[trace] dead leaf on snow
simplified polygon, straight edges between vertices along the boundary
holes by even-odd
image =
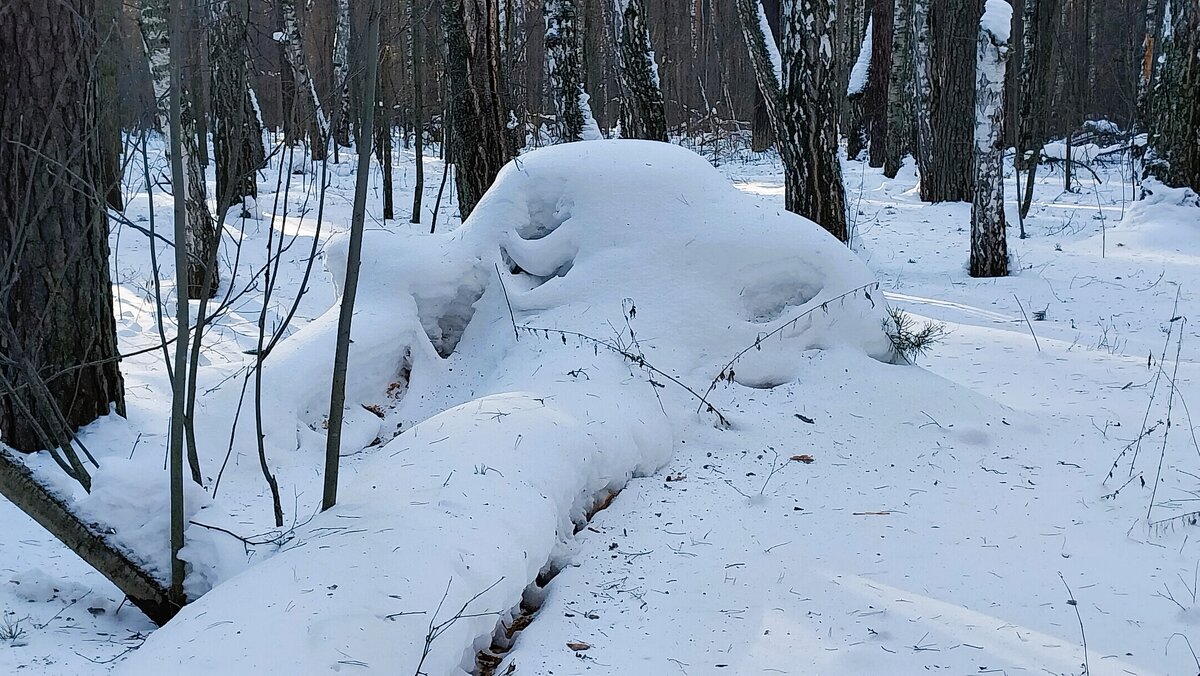
[[[585,642],[569,642],[565,645],[570,649],[577,652],[585,651],[591,648],[591,645]]]

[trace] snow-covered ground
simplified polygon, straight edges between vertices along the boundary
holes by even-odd
[[[154,629],[116,590],[7,503],[0,503],[0,612],[21,637],[0,640],[0,669],[7,673],[98,674],[197,673],[270,673],[254,661],[287,654],[274,673],[416,673],[442,674],[471,664],[499,620],[526,628],[496,641],[495,674],[914,674],[918,673],[1193,674],[1200,669],[1188,642],[1196,635],[1199,552],[1184,514],[1199,508],[1200,460],[1188,404],[1197,400],[1196,331],[1189,321],[1200,276],[1200,212],[1171,190],[1135,203],[1127,166],[1095,163],[1076,193],[1063,193],[1061,173],[1040,179],[1023,241],[1010,211],[1013,277],[978,281],[966,276],[969,204],[921,204],[911,165],[893,181],[858,163],[845,164],[858,251],[892,305],[945,324],[950,333],[913,367],[881,359],[879,293],[824,302],[871,280],[866,270],[783,212],[780,168],[768,157],[725,157],[718,168],[747,198],[739,198],[680,151],[627,153],[651,168],[621,170],[617,153],[600,144],[588,166],[571,168],[532,156],[515,168],[470,224],[449,237],[379,215],[380,197],[372,192],[366,270],[389,271],[367,279],[356,319],[357,378],[351,417],[341,506],[317,518],[333,277],[320,261],[291,327],[263,368],[266,450],[281,485],[287,526],[276,531],[253,440],[253,408],[248,398],[216,500],[197,500],[193,521],[239,533],[257,545],[202,526],[192,526],[193,589],[230,579],[128,657]],[[98,516],[125,499],[122,531],[146,513],[150,527],[124,535],[133,547],[164,546],[160,472],[169,405],[161,351],[124,361],[130,419],[97,422],[86,434],[107,459],[90,506]],[[218,322],[203,362],[201,455],[210,491],[231,443],[230,429],[262,308],[261,281]],[[295,299],[316,228],[315,172],[292,176],[288,220],[271,222],[275,161],[257,203],[265,219],[232,224],[243,237],[234,294],[267,262],[267,237],[296,237],[281,260],[265,326],[276,327]],[[127,226],[113,233],[120,339],[124,351],[155,345],[158,337],[146,236]],[[349,163],[334,167],[318,249],[337,271],[354,178]],[[720,427],[681,385],[703,393],[738,350],[814,307],[807,317],[749,353],[707,399],[731,424]],[[516,324],[583,333],[645,358],[659,375],[574,335],[511,331]],[[398,153],[396,204],[408,211],[412,157]],[[130,195],[129,220],[147,228],[145,191]],[[155,190],[157,223],[169,222],[170,198]],[[465,609],[427,649],[425,634]],[[459,226],[445,201],[438,228]],[[170,278],[170,248],[159,246],[159,263]]]

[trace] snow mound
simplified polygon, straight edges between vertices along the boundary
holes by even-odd
[[[759,422],[721,409],[722,387],[773,388],[801,377],[810,349],[838,347],[886,361],[893,355],[883,328],[884,304],[865,265],[817,225],[739,193],[701,157],[674,145],[637,141],[595,141],[538,150],[509,164],[460,230],[435,236],[380,229],[367,231],[350,358],[347,435],[362,447],[384,432],[380,418],[362,408],[388,398],[405,431],[379,448],[342,490],[338,506],[302,527],[286,550],[213,589],[150,639],[119,674],[306,673],[349,666],[374,673],[411,673],[424,658],[423,672],[444,674],[473,669],[475,654],[542,571],[566,563],[575,532],[593,506],[634,476],[652,474],[667,462],[682,428],[724,422],[736,428]],[[265,365],[263,396],[274,413],[265,431],[273,463],[320,467],[337,307],[283,341]],[[334,241],[327,262],[336,279],[344,274],[346,240]],[[426,647],[427,630],[451,619],[466,604],[462,616]],[[301,495],[319,496],[317,475]]]

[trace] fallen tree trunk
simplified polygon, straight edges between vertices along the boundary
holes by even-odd
[[[113,545],[97,525],[86,523],[74,513],[64,499],[38,480],[28,466],[6,449],[0,449],[0,494],[32,518],[86,562],[103,575],[127,596],[131,603],[138,608],[152,621],[161,626],[178,613],[179,607],[168,600],[168,589],[166,585]]]

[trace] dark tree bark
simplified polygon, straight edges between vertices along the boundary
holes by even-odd
[[[443,31],[446,44],[446,72],[449,82],[448,107],[451,119],[448,145],[450,157],[456,165],[456,183],[461,217],[465,220],[510,157],[504,138],[501,111],[495,108],[496,97],[489,92],[480,90],[479,80],[489,81],[489,77],[476,75],[479,69],[488,69],[488,63],[478,63],[472,47],[473,42],[467,28],[464,0],[445,0],[442,6]]]
[[[871,66],[866,89],[863,95],[863,117],[868,139],[869,166],[881,169],[885,164],[888,133],[888,97],[891,75],[894,4],[892,0],[875,0],[872,13],[872,43]]]
[[[262,139],[262,124],[249,77],[247,43],[248,4],[234,0],[217,0],[212,4],[213,13],[210,39],[212,72],[211,76],[214,150],[216,165],[216,213],[220,219],[230,206],[241,203],[244,197],[257,197],[256,172],[265,165],[265,150]]]
[[[1051,59],[1059,0],[1024,0],[1022,48],[1018,86],[1020,99],[1018,117],[1019,129],[1016,162],[1017,168],[1026,170],[1026,185],[1019,208],[1022,219],[1027,215],[1031,205],[1034,182],[1045,138],[1049,103],[1048,97],[1050,81],[1053,74]]]
[[[619,28],[618,39],[620,59],[620,72],[626,99],[622,108],[622,128],[624,137],[662,141],[668,141],[664,102],[657,67],[654,62],[649,33],[646,23],[643,0],[616,0],[620,15],[616,18]]]
[[[415,182],[410,223],[421,223],[421,209],[424,185],[424,140],[425,123],[424,100],[424,70],[423,57],[425,28],[423,18],[418,12],[417,0],[407,0],[408,17],[410,29],[410,51],[409,55],[411,68],[413,89],[412,122],[414,136],[415,174]]]
[[[774,103],[766,101],[761,84],[754,89],[754,104],[752,122],[752,136],[751,147],[754,152],[763,152],[770,148],[775,141],[775,132],[771,109]],[[779,0],[760,0],[761,10],[770,30],[769,37],[776,46],[780,43],[779,12]],[[738,12],[749,11],[753,4],[738,2]],[[757,9],[750,17],[757,16]]]
[[[974,196],[974,155],[976,46],[982,9],[979,0],[933,0],[931,21],[932,47],[932,92],[931,119],[933,136],[936,140],[928,174],[921,177],[921,197],[926,202],[972,201]]]
[[[1146,161],[1147,171],[1171,187],[1188,187],[1200,194],[1200,0],[1177,0],[1171,3],[1171,24],[1167,29],[1161,44],[1162,63],[1159,67],[1151,97],[1149,122],[1150,150]]]
[[[109,580],[128,597],[131,603],[140,610],[152,621],[161,626],[178,612],[179,606],[169,600],[167,586],[112,543],[98,525],[86,523],[76,515],[55,491],[38,480],[24,463],[5,450],[0,449],[0,494],[13,503]],[[39,0],[21,0],[26,2]]]
[[[6,5],[0,16],[0,141],[0,283],[0,441],[18,450],[31,451],[59,446],[69,455],[74,430],[113,410],[124,415],[123,382],[116,362],[117,351],[109,269],[108,227],[100,178],[94,63],[97,48],[92,2],[21,0]],[[71,462],[81,481],[87,486],[87,475],[80,463]]]
[[[378,73],[375,97],[376,114],[373,122],[374,144],[375,155],[381,169],[383,220],[394,220],[394,190],[392,161],[394,116],[396,97],[393,84],[392,73],[399,69],[401,63],[397,51],[393,46],[380,42],[377,55],[378,63]],[[386,8],[381,9],[380,26],[379,31],[384,35],[394,35],[398,33],[398,17],[394,6],[390,3]]]

